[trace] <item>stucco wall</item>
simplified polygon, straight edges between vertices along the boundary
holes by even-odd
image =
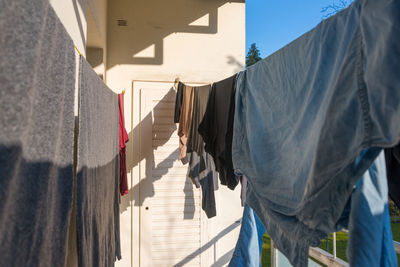
[[[132,111],[134,106],[140,105],[137,95],[132,96],[132,80],[173,81],[178,77],[183,82],[210,83],[226,78],[244,68],[245,62],[245,0],[229,1],[215,0],[211,1],[199,0],[149,0],[145,1],[133,0],[109,1],[108,6],[107,64],[106,69],[107,85],[116,92],[120,92],[125,88],[125,122],[130,138],[127,149],[127,162],[132,161],[134,156],[132,151],[135,144],[132,133],[139,123]],[[139,266],[139,207],[130,204],[121,211],[121,238],[123,259],[115,266]],[[208,233],[209,236],[215,236],[241,217],[240,199],[238,189],[234,192],[221,187],[216,193],[218,213],[217,217],[208,222],[213,225],[213,233]],[[234,231],[220,240],[212,257],[227,262],[222,257],[230,257],[229,251],[235,244],[239,228],[238,226]],[[138,184],[138,165],[128,168],[128,178],[130,189]],[[129,203],[131,195],[123,196],[123,202]],[[225,217],[220,214],[231,214]]]
[[[108,16],[108,28],[107,83],[116,90],[129,87],[131,81],[136,79],[172,81],[178,76],[182,81],[203,82],[212,82],[226,77],[243,68],[245,63],[245,5],[243,0],[229,1],[215,0],[211,1],[197,0],[175,0],[171,1],[155,0],[142,1],[134,0],[109,1]],[[126,20],[128,26],[117,26],[117,20]]]
[[[98,75],[103,78],[104,82],[106,79],[105,68],[107,56],[107,0],[86,0],[87,18],[87,46],[86,51],[87,59]]]

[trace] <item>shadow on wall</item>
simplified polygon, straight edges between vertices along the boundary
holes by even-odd
[[[153,113],[148,113],[134,129],[129,134],[129,141],[127,145],[127,151],[132,151],[133,146],[139,146],[139,141],[133,145],[133,138],[140,136],[141,127],[146,127],[143,125],[162,126],[162,132],[159,133],[163,137],[159,137],[156,141],[153,133],[153,145],[151,154],[140,154],[139,157],[135,157],[130,160],[127,159],[127,170],[131,170],[141,162],[145,160],[147,164],[145,172],[145,178],[141,180],[138,184],[129,189],[128,195],[121,198],[120,213],[126,211],[132,201],[134,206],[141,206],[146,198],[155,196],[154,183],[162,178],[167,174],[169,169],[173,167],[174,162],[178,161],[179,153],[179,148],[177,148],[156,165],[154,158],[154,151],[168,142],[172,135],[176,134],[177,126],[173,121],[174,110],[164,108],[165,103],[171,102],[170,99],[175,99],[175,91],[171,88],[168,92],[153,108]],[[193,206],[195,202],[192,182],[189,178],[185,177],[185,183],[182,189],[185,195],[184,213],[183,215],[184,219],[193,219],[195,210],[187,207]],[[146,187],[146,191],[142,189]]]
[[[222,238],[226,235],[227,235],[236,228],[241,225],[240,223],[236,222],[234,222],[223,230],[211,240],[201,247],[197,249],[192,253],[188,255],[183,259],[181,261],[174,265],[174,267],[185,266],[185,264],[189,263],[193,258],[201,254],[208,249],[214,247],[214,251],[216,251],[215,247],[218,240]],[[210,266],[214,267],[217,267],[226,265],[230,260],[232,256],[234,249],[233,249],[221,256],[218,260],[214,259],[214,263]],[[240,222],[240,218],[238,221]]]
[[[236,66],[235,72],[243,71],[245,68],[245,66],[239,61],[234,57],[232,56],[228,56],[227,58],[227,62],[229,65],[233,65]]]
[[[103,59],[103,48],[91,47],[87,47],[86,54],[86,59],[89,63],[94,69],[102,64],[103,64],[104,60]]]
[[[118,47],[118,50],[110,48],[108,56],[107,70],[118,64],[142,64],[159,65],[163,64],[163,56],[164,44],[163,39],[170,34],[180,32],[185,33],[216,34],[218,31],[218,8],[226,3],[244,3],[246,0],[197,0],[193,1],[181,0],[153,0],[141,1],[121,0],[117,4],[113,4],[109,0],[108,15],[109,20],[108,24],[109,38],[108,47]],[[144,56],[138,53],[148,48],[150,49],[149,54]],[[192,23],[201,18],[203,20],[198,23]],[[185,46],[185,42],[181,42],[183,50]]]
[[[79,10],[78,6],[80,7],[83,12],[84,17],[86,22],[86,10],[87,10],[85,1],[89,1],[87,0],[72,0],[73,6],[79,29],[80,34],[82,41],[83,44],[86,44],[86,37],[85,33],[81,19]]]

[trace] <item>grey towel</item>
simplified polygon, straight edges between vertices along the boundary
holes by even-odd
[[[66,262],[69,220],[72,205],[73,183],[73,159],[75,60],[74,50],[72,41],[47,0],[16,0],[10,1],[0,0],[0,155],[0,266],[50,266],[65,266]]]
[[[78,149],[77,200],[78,257],[79,267],[103,266],[101,267],[114,266],[115,257],[120,258],[119,237],[119,211],[118,196],[119,162],[118,158],[119,152],[118,96],[110,90],[96,74],[85,59],[81,58],[80,65],[79,90],[79,126]]]

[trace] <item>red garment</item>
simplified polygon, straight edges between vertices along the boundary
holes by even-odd
[[[125,195],[129,193],[127,177],[126,164],[126,144],[129,140],[129,138],[127,132],[125,128],[124,115],[124,105],[123,107],[124,99],[124,95],[119,93],[118,97],[119,107],[119,144],[120,166],[120,170],[119,185],[120,193],[121,195]]]

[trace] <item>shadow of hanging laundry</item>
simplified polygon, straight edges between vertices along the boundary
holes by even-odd
[[[178,267],[183,266],[189,262],[196,256],[200,255],[201,254],[208,249],[211,248],[216,245],[217,241],[222,238],[226,235],[228,234],[240,225],[240,223],[235,222],[228,226],[212,239],[204,245],[192,253],[188,255],[182,260],[176,264],[175,263],[174,267]],[[216,265],[218,261],[219,262],[225,262],[229,258],[228,262],[231,258],[231,254],[228,253],[232,252],[233,254],[233,250],[231,250],[231,251],[222,256],[222,257],[214,262],[212,266],[222,266],[220,265]]]
[[[140,122],[129,134],[130,141],[127,144],[127,151],[131,151],[135,145],[138,146],[138,143],[134,144],[133,140],[133,136],[140,136],[141,127],[151,126],[154,130],[152,140],[152,149],[151,153],[141,153],[138,158],[133,157],[131,161],[127,159],[127,170],[131,170],[143,161],[149,163],[144,171],[145,177],[141,179],[139,183],[129,189],[128,196],[121,197],[120,213],[126,211],[132,201],[134,206],[142,206],[145,199],[154,197],[156,193],[154,183],[166,178],[170,169],[174,167],[174,164],[180,166],[178,143],[175,149],[164,156],[160,159],[155,160],[155,152],[158,148],[162,148],[170,140],[173,135],[176,135],[177,126],[173,121],[174,109],[169,108],[175,104],[171,103],[171,99],[175,99],[176,92],[171,88],[160,101],[152,107],[152,112],[144,115]],[[186,178],[186,173],[182,178],[184,197],[184,203],[183,219],[193,219],[195,212],[194,206],[196,202],[194,198],[194,189],[191,180]],[[182,168],[187,168],[188,165],[179,167]],[[147,190],[142,189],[147,186]]]

